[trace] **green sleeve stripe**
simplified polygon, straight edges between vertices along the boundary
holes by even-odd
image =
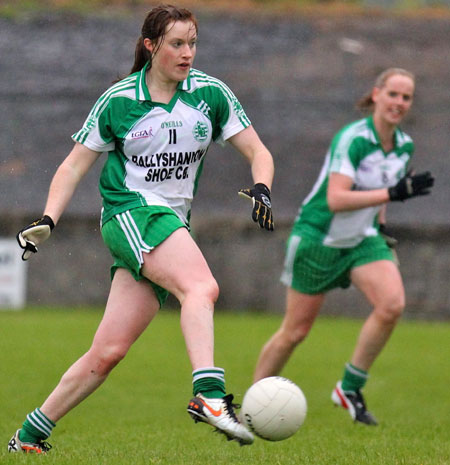
[[[73,136],[73,139],[82,144],[84,143],[88,135],[87,131],[83,129],[81,130]]]
[[[350,159],[349,149],[351,145],[357,136],[362,135],[362,131],[367,130],[366,120],[361,120],[342,131],[333,150],[333,154],[332,158],[335,164],[338,159],[340,163],[336,166],[340,167],[344,158],[349,158],[350,162],[354,167],[354,161]],[[330,164],[331,167],[334,164]]]
[[[227,86],[221,81],[215,78],[210,77],[205,75],[201,76],[202,75],[197,75],[194,73],[195,78],[197,82],[202,83],[209,84],[220,88],[230,101],[231,101],[234,96],[234,95],[228,86]]]
[[[135,85],[134,82],[129,83],[128,79],[126,82],[122,81],[113,86],[101,96],[94,106],[89,116],[92,116],[96,117],[102,112],[104,108],[109,102],[112,96],[118,93],[128,90],[135,89]]]
[[[228,86],[218,79],[212,77],[200,72],[196,70],[192,70],[192,74],[196,81],[200,84],[204,84],[219,88],[223,93],[227,99],[232,109],[233,107],[233,99],[236,99],[236,97]],[[240,122],[245,126],[250,126],[250,121],[246,115],[243,117],[239,117]]]
[[[237,100],[235,96],[231,93],[232,97],[231,97],[225,93],[225,92],[227,88],[223,86],[219,80],[217,83],[209,81],[207,83],[213,87],[216,87],[223,91],[226,98],[231,108],[231,111],[233,111],[233,98]],[[238,117],[240,122],[246,127],[250,125],[251,124],[249,119],[245,113],[245,112],[242,114],[237,114]]]
[[[106,91],[98,100],[92,109],[88,116],[87,121],[97,120],[99,116],[107,105],[109,104],[111,98],[116,95],[127,90],[130,90],[135,88],[134,82],[136,78],[135,76],[125,79],[116,84]],[[84,143],[88,136],[90,131],[89,127],[85,125],[76,135],[75,140],[81,143]]]

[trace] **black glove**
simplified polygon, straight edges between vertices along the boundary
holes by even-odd
[[[392,236],[391,231],[387,228],[385,224],[380,224],[379,227],[379,232],[382,237],[385,241],[388,246],[388,247],[393,248],[398,244],[398,240]]]
[[[28,260],[30,256],[38,251],[37,245],[48,239],[55,225],[52,219],[47,214],[42,218],[35,221],[20,231],[19,232],[16,237],[20,247],[25,250],[22,255],[22,260]]]
[[[402,201],[417,196],[427,195],[431,192],[431,188],[434,183],[434,179],[429,171],[418,174],[413,174],[412,171],[409,171],[404,177],[400,179],[396,185],[388,188],[389,197],[391,201]]]
[[[256,222],[258,222],[260,227],[272,231],[274,226],[273,221],[271,205],[270,192],[269,188],[264,183],[256,183],[252,189],[242,189],[237,193],[241,196],[252,200],[253,204],[252,219]]]

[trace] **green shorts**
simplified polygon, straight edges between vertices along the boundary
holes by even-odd
[[[125,268],[130,272],[136,281],[147,280],[154,290],[161,307],[168,297],[168,291],[148,280],[141,273],[141,268],[144,260],[143,253],[149,252],[162,242],[176,230],[186,226],[178,217],[173,210],[166,207],[150,206],[132,209],[116,215],[104,224],[101,231],[104,242],[108,247],[114,259],[114,263],[111,268],[111,280],[118,268]]]
[[[355,247],[349,248],[336,248],[323,245],[316,241],[293,233],[289,238],[283,272],[281,278],[282,283],[302,293],[313,295],[323,293],[335,288],[347,288],[351,285],[350,273],[353,268],[372,262],[380,260],[388,260],[395,261],[393,253],[381,236],[368,237]]]

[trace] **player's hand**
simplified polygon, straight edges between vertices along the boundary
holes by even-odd
[[[38,251],[37,245],[48,239],[54,227],[54,222],[47,214],[44,217],[35,221],[21,230],[16,237],[20,247],[25,250],[22,255],[22,260],[28,260],[32,254]]]
[[[434,179],[429,171],[414,175],[412,171],[408,171],[408,173],[402,178],[398,182],[395,186],[388,188],[389,197],[391,201],[402,201],[417,196],[427,195],[431,192],[431,188],[434,183]]]
[[[398,244],[398,240],[392,235],[391,231],[387,228],[385,224],[380,224],[379,227],[379,232],[381,236],[385,241],[388,246],[388,247],[393,248]]]
[[[237,193],[241,196],[252,200],[253,205],[252,218],[254,221],[259,223],[260,228],[264,228],[270,231],[272,231],[274,227],[269,187],[262,183],[256,183],[253,188],[242,189]]]

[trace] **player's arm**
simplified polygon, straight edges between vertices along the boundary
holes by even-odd
[[[250,126],[228,139],[229,142],[241,153],[246,157],[250,164],[254,183],[263,183],[270,189],[272,185],[274,173],[274,165],[272,156],[260,139],[253,126]]]
[[[271,189],[274,173],[274,165],[272,156],[260,139],[253,127],[250,126],[228,139],[229,141],[250,163],[253,180],[255,184],[253,188],[241,189],[238,194],[252,200],[253,205],[252,216],[254,221],[259,223],[260,227],[269,230],[273,230],[273,222],[270,187]]]
[[[79,143],[76,143],[72,150],[57,170],[51,182],[47,201],[43,215],[48,215],[56,224],[72,197],[78,184],[102,153],[94,151]]]
[[[355,210],[383,204],[389,201],[389,196],[387,188],[364,191],[356,191],[352,189],[354,183],[352,177],[338,173],[331,173],[329,179],[327,194],[327,201],[330,210],[334,212]]]
[[[390,201],[403,201],[418,196],[428,195],[431,191],[431,188],[434,184],[434,179],[429,171],[415,175],[411,170],[392,187],[365,191],[358,191],[352,190],[353,182],[351,177],[338,173],[330,173],[329,182],[327,192],[327,200],[330,210],[335,212],[342,211],[349,211],[383,204]]]
[[[24,251],[22,257],[23,260],[27,260],[32,254],[37,252],[37,245],[43,242],[48,238],[74,193],[76,188],[81,180],[99,156],[101,153],[90,150],[82,144],[76,143],[74,147],[70,153],[58,168],[52,180],[43,217],[35,221],[21,230],[17,235],[17,240],[20,246]]]

